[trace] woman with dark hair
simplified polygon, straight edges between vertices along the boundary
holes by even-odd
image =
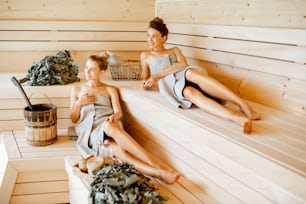
[[[146,175],[158,178],[169,184],[175,182],[179,177],[179,173],[170,169],[157,160],[154,156],[147,151],[130,136],[123,128],[120,120],[122,116],[122,113],[118,91],[116,87],[107,84],[101,81],[101,77],[105,72],[108,65],[107,61],[108,57],[104,56],[93,55],[88,58],[84,72],[85,72],[86,82],[80,85],[74,86],[71,93],[70,116],[71,121],[76,124],[74,129],[77,135],[78,135],[77,146],[84,158],[97,154],[99,144],[103,141],[107,139],[113,151],[113,155],[120,160],[134,165],[138,171]]]
[[[260,119],[260,115],[251,108],[252,107],[218,81],[208,76],[207,72],[204,68],[197,66],[189,66],[186,59],[178,47],[174,47],[166,49],[164,45],[168,36],[168,30],[166,24],[164,24],[163,19],[156,17],[149,24],[147,41],[151,50],[142,52],[141,55],[141,62],[143,70],[142,76],[144,90],[149,89],[156,83],[158,83],[160,93],[172,104],[177,107],[186,108],[190,108],[193,103],[195,105],[204,111],[214,115],[234,122],[242,127],[242,133],[251,133],[252,129],[252,120],[256,120]],[[228,101],[238,105],[243,115],[228,109],[222,104],[227,101]]]

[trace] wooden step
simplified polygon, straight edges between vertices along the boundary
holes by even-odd
[[[26,160],[28,159],[18,160],[9,160],[6,166],[3,179],[1,185],[0,191],[1,203],[12,203],[10,204],[21,203],[69,203],[69,197],[68,178],[66,173],[64,169],[64,158],[49,158],[48,160],[44,159],[34,159]]]
[[[121,88],[121,92],[126,112],[126,127],[137,140],[158,157],[163,159],[179,171],[200,189],[202,188],[202,194],[210,192],[210,189],[216,189],[236,201],[249,202],[256,200],[262,203],[289,201],[293,203],[303,203],[306,198],[306,191],[302,186],[306,185],[305,150],[304,145],[306,132],[304,126],[305,119],[292,115],[287,116],[293,123],[289,123],[284,114],[282,119],[273,116],[276,110],[257,104],[251,104],[263,114],[263,120],[254,122],[254,133],[247,135],[242,134],[239,127],[232,123],[215,117],[205,113],[196,108],[187,110],[173,108],[163,100],[159,94],[153,91],[148,92],[142,91],[136,92],[129,87]],[[213,193],[208,195],[223,203],[228,199],[222,200],[222,196],[217,196]]]

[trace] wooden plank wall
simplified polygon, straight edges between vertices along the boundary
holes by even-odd
[[[183,51],[191,63],[200,65],[206,68],[210,74],[220,81],[225,84],[242,97],[271,107],[301,115],[306,116],[306,93],[304,89],[306,85],[306,41],[305,37],[306,27],[306,1],[301,0],[289,1],[279,1],[275,0],[263,1],[259,0],[249,1],[234,1],[220,0],[216,2],[212,0],[198,1],[156,0],[156,15],[164,19],[170,30],[169,44],[189,45]],[[197,47],[203,49],[195,51]]]
[[[295,28],[306,29],[306,19],[305,14],[306,2],[303,0],[281,0],[283,1],[275,0],[268,0],[264,1],[260,0],[254,0],[250,1],[246,0],[207,0],[203,1],[195,0],[156,0],[156,15],[162,17],[168,22],[175,23],[190,23],[210,25],[219,25],[242,26],[252,27],[285,28]]]
[[[0,72],[25,72],[31,67],[33,63],[38,61],[47,55],[55,55],[57,51],[66,49],[70,51],[76,64],[80,65],[81,71],[86,58],[91,54],[97,54],[105,50],[114,51],[124,59],[132,59],[139,58],[139,50],[146,49],[146,34],[145,34],[147,23],[154,15],[154,1],[128,0],[116,0],[112,1],[104,0],[94,0],[90,1],[76,0],[61,1],[57,0],[48,0],[41,2],[31,0],[26,2],[21,0],[9,1],[0,0]]]

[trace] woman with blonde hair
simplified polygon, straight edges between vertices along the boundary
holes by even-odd
[[[122,127],[121,121],[122,113],[118,91],[116,87],[105,83],[100,80],[107,68],[107,56],[92,55],[88,58],[84,72],[85,72],[86,82],[80,85],[73,87],[71,94],[70,117],[72,122],[75,123],[75,131],[78,135],[77,146],[84,158],[88,157],[97,153],[99,142],[107,139],[113,151],[113,155],[120,160],[134,165],[137,170],[143,174],[157,178],[169,184],[175,182],[179,177],[179,173],[166,167],[132,138]]]

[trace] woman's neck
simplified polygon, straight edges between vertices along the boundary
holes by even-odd
[[[88,81],[88,83],[89,87],[94,88],[100,87],[104,84],[102,83],[98,80],[92,80]]]
[[[164,47],[165,46],[160,46],[162,47],[157,47],[152,49],[152,51],[157,52],[162,52],[166,50]]]

